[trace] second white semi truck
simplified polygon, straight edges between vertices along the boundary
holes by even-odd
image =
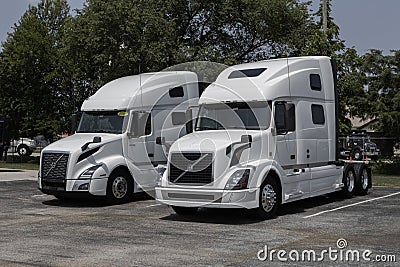
[[[349,196],[355,193],[366,194],[371,184],[370,170],[366,164],[356,164],[339,161],[338,138],[338,101],[335,63],[330,58],[317,56],[270,60],[233,66],[223,71],[214,83],[207,87],[199,100],[199,111],[194,132],[183,137],[176,141],[169,150],[168,166],[156,188],[157,201],[170,205],[179,214],[195,213],[199,207],[224,208],[241,208],[252,209],[263,219],[273,218],[280,204],[333,192],[340,191]]]
[[[39,188],[44,193],[53,195],[59,198],[70,198],[76,195],[83,195],[106,196],[111,203],[120,203],[128,201],[132,193],[149,189],[153,190],[159,176],[158,167],[166,164],[168,149],[175,140],[186,134],[186,123],[194,113],[190,112],[192,107],[197,105],[199,95],[198,76],[193,72],[183,71],[169,72],[149,73],[120,78],[105,85],[83,103],[81,110],[82,114],[78,129],[75,134],[51,144],[44,149],[41,154],[40,169],[38,180]]]

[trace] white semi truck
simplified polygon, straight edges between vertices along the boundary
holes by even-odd
[[[158,201],[169,205],[179,214],[188,214],[195,213],[199,207],[224,208],[241,208],[252,209],[263,219],[273,218],[280,204],[338,191],[348,196],[355,193],[366,194],[371,184],[370,168],[365,164],[347,163],[339,160],[338,139],[338,101],[335,63],[329,57],[315,56],[269,60],[233,66],[223,71],[214,83],[207,87],[199,99],[199,111],[194,132],[177,140],[169,150],[168,166],[156,188],[156,197]]]
[[[103,86],[92,96],[85,100],[81,108],[82,114],[78,128],[75,134],[51,144],[44,149],[41,154],[40,170],[38,179],[39,189],[44,193],[53,195],[59,198],[68,198],[76,195],[87,194],[98,196],[106,196],[109,201],[115,203],[127,202],[132,193],[154,188],[156,182],[159,178],[158,167],[167,162],[166,154],[168,149],[175,140],[186,134],[186,121],[191,118],[191,107],[197,105],[199,94],[198,77],[194,72],[180,71],[141,74],[117,79]]]

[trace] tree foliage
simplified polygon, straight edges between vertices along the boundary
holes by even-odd
[[[308,55],[326,55],[336,59],[338,66],[340,110],[340,131],[347,134],[351,126],[347,117],[380,118],[378,128],[388,134],[399,135],[399,81],[400,51],[394,51],[392,55],[384,56],[381,51],[373,50],[360,57],[354,48],[347,48],[339,36],[340,30],[331,16],[331,1],[328,1],[328,31],[322,32],[322,6],[313,14],[308,13],[309,3],[298,0],[223,0],[219,1],[201,0],[87,0],[83,8],[73,18],[66,0],[41,0],[37,6],[31,6],[16,25],[5,42],[0,57],[0,114],[7,115],[11,120],[14,136],[44,134],[48,137],[68,129],[70,113],[78,110],[84,100],[107,82],[119,77],[145,72],[158,71],[180,63],[195,61],[211,61],[229,65],[266,59],[273,57]]]
[[[65,25],[70,18],[68,5],[66,0],[42,0],[37,7],[31,6],[14,27],[14,32],[9,34],[0,56],[0,79],[1,83],[0,98],[1,113],[11,118],[11,125],[14,130],[11,134],[16,137],[22,134],[32,135],[36,133],[42,133],[49,136],[57,132],[61,126],[60,121],[66,116],[62,109],[63,100],[63,63],[60,54],[63,44],[62,40],[65,33]]]
[[[79,102],[106,82],[125,75],[151,71],[159,71],[167,67],[184,62],[202,60],[231,64],[267,58],[284,54],[289,50],[300,50],[303,42],[297,42],[304,32],[308,22],[307,6],[295,0],[228,0],[220,1],[178,0],[167,1],[157,0],[115,0],[111,2],[103,0],[88,0],[85,6],[71,24],[66,42],[68,46],[68,56],[73,72],[72,76],[77,98]]]
[[[365,85],[367,92],[367,97],[365,101],[367,108],[363,111],[367,118],[379,118],[376,129],[390,136],[400,137],[400,50],[393,50],[391,55],[383,55],[382,51],[378,50],[369,50],[371,51],[362,56],[362,70],[365,75]]]

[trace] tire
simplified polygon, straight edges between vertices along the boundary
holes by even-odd
[[[359,148],[355,148],[352,152],[351,155],[353,160],[358,160],[356,161],[362,160],[363,156],[361,150]]]
[[[21,156],[29,156],[33,153],[32,152],[27,145],[22,145],[24,144],[20,145],[19,145],[17,149],[17,153]]]
[[[260,188],[259,201],[259,207],[255,209],[256,216],[261,220],[265,220],[275,218],[278,207],[280,203],[280,199],[281,194],[278,186],[275,180],[270,177],[267,178],[262,184]]]
[[[371,180],[370,178],[370,174],[366,165],[364,164],[359,164],[355,166],[355,172],[356,176],[355,185],[355,194],[358,195],[366,195],[370,186],[370,184],[369,184]]]
[[[128,171],[122,170],[118,170],[120,171],[113,172],[110,176],[107,183],[107,192],[106,194],[108,204],[120,204],[125,203],[131,200],[133,189],[133,180],[131,176]]]
[[[346,198],[352,198],[355,192],[355,188],[356,174],[354,168],[355,167],[351,164],[349,164],[345,166],[343,175],[343,179],[342,181],[344,185],[343,189],[342,187],[341,195]]]
[[[179,215],[193,215],[197,213],[198,209],[197,207],[185,207],[175,206],[171,206],[175,213]]]

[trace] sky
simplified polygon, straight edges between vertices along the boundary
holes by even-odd
[[[332,16],[340,28],[340,36],[345,42],[348,47],[355,47],[360,54],[363,54],[370,49],[376,49],[383,50],[385,54],[389,54],[391,49],[400,49],[400,35],[398,29],[398,25],[400,25],[400,0],[332,0]],[[4,42],[7,37],[7,32],[11,32],[14,24],[18,22],[20,18],[27,9],[29,5],[36,5],[39,0],[0,0],[0,43]],[[68,0],[72,9],[81,9],[85,0]],[[318,7],[319,0],[313,0],[312,10],[316,10]]]

